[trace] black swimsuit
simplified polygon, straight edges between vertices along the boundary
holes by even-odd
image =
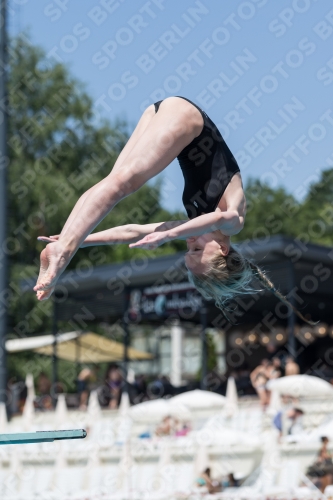
[[[240,171],[239,167],[235,159],[215,125],[205,112],[188,99],[181,97],[189,102],[199,110],[204,120],[203,132],[181,151],[177,157],[184,177],[185,183],[183,195],[183,203],[189,218],[192,219],[204,213],[209,213],[215,211],[222,196],[230,181],[234,174]],[[156,113],[162,101],[159,101],[154,104]]]

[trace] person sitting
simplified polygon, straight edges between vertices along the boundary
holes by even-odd
[[[173,432],[174,428],[174,423],[172,418],[169,414],[168,416],[164,417],[162,421],[156,429],[155,434],[160,437],[166,436],[170,436]]]
[[[288,357],[286,358],[285,371],[285,376],[297,375],[300,374],[300,368],[299,366],[292,357]]]
[[[51,394],[52,384],[50,379],[45,372],[41,371],[38,376],[36,382],[37,396],[36,400],[37,408],[43,411],[48,410],[53,410],[53,404]]]
[[[268,398],[268,394],[267,390],[266,385],[269,379],[268,374],[268,370],[271,364],[268,359],[263,359],[260,365],[258,366],[251,372],[250,377],[252,385],[256,391],[258,395],[262,408],[265,411],[269,401]]]
[[[95,380],[95,375],[93,370],[85,366],[81,371],[78,376],[77,381],[77,388],[79,396],[79,410],[86,410],[87,408],[88,400],[90,391],[89,384],[90,382]]]
[[[102,407],[106,407],[110,409],[117,409],[119,406],[121,395],[123,383],[123,379],[122,374],[117,364],[111,363],[108,367],[106,371],[105,379],[105,383],[99,388],[98,392],[99,402]]]
[[[223,485],[226,489],[226,487],[232,488],[239,487],[240,485],[240,481],[235,478],[233,472],[229,473],[225,481],[223,481]]]
[[[303,410],[302,410],[298,408],[293,408],[287,413],[287,417],[291,420],[291,424],[288,430],[288,434],[291,435],[299,434],[303,432],[303,418],[304,414]]]
[[[332,484],[333,476],[333,467],[332,454],[328,451],[328,447],[329,439],[325,436],[321,438],[322,445],[317,455],[317,457],[313,465],[310,466],[307,471],[307,475],[312,478],[317,478],[318,486],[321,492],[323,493],[328,485]]]
[[[212,479],[211,476],[211,470],[210,468],[206,468],[200,475],[197,479],[196,484],[200,487],[204,487],[204,486],[208,489],[208,493],[211,494],[215,493],[220,492],[222,491],[221,484],[220,482]]]
[[[269,377],[270,379],[274,379],[279,378],[284,375],[284,370],[282,370],[282,365],[281,360],[278,356],[274,356],[272,359],[272,368]]]
[[[191,430],[191,428],[190,424],[186,423],[182,423],[177,420],[175,420],[175,436],[178,437],[186,436]]]

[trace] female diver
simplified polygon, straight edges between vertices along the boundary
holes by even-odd
[[[206,299],[213,299],[218,307],[226,312],[226,303],[239,294],[255,292],[250,283],[255,275],[264,287],[270,290],[281,300],[294,310],[303,319],[307,321],[275,288],[260,268],[245,258],[231,245],[230,238],[242,230],[245,218],[246,204],[239,167],[217,128],[204,111],[184,97],[171,97],[147,107],[132,135],[119,156],[110,174],[82,195],[68,218],[60,235],[52,237],[40,237],[39,239],[50,243],[41,253],[40,275],[34,288],[40,301],[50,297],[59,278],[79,247],[121,243],[129,243],[131,247],[153,249],[173,239],[185,239],[189,250],[184,257],[191,281]],[[167,167],[177,156],[185,181],[183,201],[189,220],[140,225],[131,224],[92,234],[93,230],[120,200],[134,192]]]

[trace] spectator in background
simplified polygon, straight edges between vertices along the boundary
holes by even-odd
[[[269,379],[268,374],[270,368],[272,364],[267,359],[263,359],[258,367],[254,369],[250,375],[251,382],[258,395],[263,410],[265,410],[268,403],[269,402],[268,397],[268,393],[266,387],[266,385]]]
[[[308,477],[317,478],[317,485],[322,493],[323,493],[328,485],[332,484],[333,474],[333,467],[332,454],[328,450],[328,446],[329,440],[326,436],[321,438],[322,445],[318,453],[315,463],[308,468],[307,473]]]
[[[147,383],[146,376],[142,374],[140,374],[135,376],[135,380],[133,386],[133,403],[136,404],[144,401],[148,399],[147,396]]]
[[[10,396],[9,412],[11,416],[14,416],[22,414],[24,406],[27,396],[27,388],[24,381],[22,380],[17,381],[15,376],[8,381],[8,388],[10,392],[11,398]]]
[[[204,486],[208,489],[208,493],[211,494],[219,492],[222,490],[221,485],[219,481],[216,481],[211,478],[211,470],[210,468],[206,468],[200,475],[197,480],[197,483],[199,487],[204,487]]]
[[[36,400],[37,408],[44,410],[53,410],[53,404],[51,394],[52,384],[50,379],[45,372],[41,371],[39,374],[36,381],[36,388],[37,396]]]
[[[169,414],[168,416],[164,417],[162,421],[158,426],[155,431],[156,435],[160,437],[173,435],[174,429],[174,422],[171,416]]]
[[[170,381],[168,377],[164,375],[157,377],[153,382],[152,381],[149,385],[148,390],[148,395],[152,397],[153,398],[162,398],[166,396],[171,396],[175,394],[174,388]]]
[[[240,486],[240,482],[235,478],[233,473],[229,473],[226,480],[224,481],[223,482],[223,487],[228,487],[233,488],[238,487]]]
[[[109,389],[110,400],[108,406],[111,409],[117,409],[119,406],[121,396],[122,382],[123,382],[122,378],[122,374],[117,364],[113,364],[115,365],[110,365],[107,371],[106,378],[106,383]]]
[[[113,363],[107,367],[105,378],[105,381],[102,387],[100,387],[98,392],[100,404],[102,407],[106,407],[110,409],[117,409],[119,406],[121,395],[123,380],[122,374],[117,364]]]
[[[190,424],[185,422],[181,422],[176,419],[174,421],[174,429],[175,433],[173,434],[177,437],[179,437],[186,436],[191,430],[191,426]]]
[[[293,435],[298,434],[303,432],[303,418],[304,414],[303,410],[302,410],[298,408],[293,408],[287,412],[287,416],[288,418],[291,422],[291,424],[288,429],[288,435]]]
[[[285,370],[285,375],[287,376],[294,375],[298,375],[300,372],[300,368],[293,358],[288,356],[286,359]]]
[[[282,368],[282,364],[281,360],[278,356],[274,356],[272,359],[273,369],[271,378],[278,378],[282,376],[284,376],[284,369]]]
[[[90,392],[90,383],[96,381],[96,375],[95,371],[87,367],[84,367],[79,374],[77,380],[77,389],[79,396],[79,410],[86,410],[87,408],[88,400]]]

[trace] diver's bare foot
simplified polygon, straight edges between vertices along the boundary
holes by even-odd
[[[40,261],[40,271],[36,286],[34,287],[34,291],[36,291],[38,300],[45,300],[52,294],[55,285],[60,276],[65,269],[70,259],[69,252],[65,252],[63,246],[57,241],[46,246],[46,248],[41,252]]]
[[[47,290],[39,291],[37,291],[36,295],[38,300],[40,301],[47,300],[52,294],[55,288],[56,287],[52,287]]]

